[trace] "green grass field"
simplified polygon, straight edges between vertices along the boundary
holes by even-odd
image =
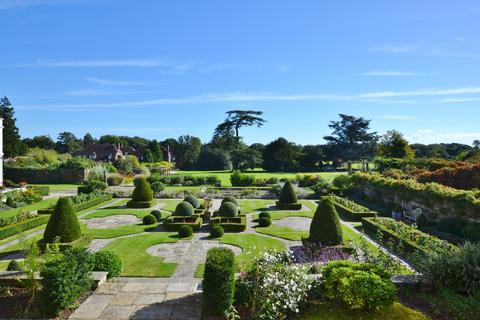
[[[231,186],[230,177],[232,173],[231,171],[177,171],[177,175],[198,175],[202,176],[211,175],[215,175],[221,180],[222,186]],[[260,170],[253,170],[245,172],[245,173],[253,175],[259,179],[267,179],[273,177],[280,179],[294,179],[297,173],[285,172],[268,172]],[[332,181],[335,177],[346,173],[338,172],[314,172],[310,174],[316,174],[321,176],[328,181]]]
[[[178,241],[172,236],[176,234],[164,232],[159,233],[155,233],[119,239],[114,241],[105,248],[114,251],[119,254],[123,262],[123,269],[122,276],[158,277],[170,277],[174,272],[177,265],[173,263],[163,263],[163,258],[149,255],[146,251],[149,247],[162,243],[172,243]]]
[[[50,207],[54,204],[56,203],[57,199],[55,198],[51,198],[49,199],[45,199],[39,202],[25,206],[18,208],[11,209],[3,211],[0,211],[0,217],[2,218],[6,218],[14,216],[21,212],[30,212],[35,211],[39,209],[44,209]]]

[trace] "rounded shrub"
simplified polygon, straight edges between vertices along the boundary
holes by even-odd
[[[175,212],[174,210],[174,215],[179,216],[192,216],[194,213],[194,209],[192,205],[189,202],[183,201],[176,206]]]
[[[156,223],[157,222],[157,218],[154,215],[150,214],[148,215],[146,215],[143,219],[143,224],[146,225],[151,225]]]
[[[95,253],[91,256],[92,271],[104,271],[108,272],[107,278],[117,277],[121,274],[123,267],[123,263],[120,257],[116,252],[108,250],[102,250]]]
[[[200,203],[199,199],[192,195],[189,195],[185,197],[183,201],[185,201],[191,204],[195,209],[199,208],[200,204]]]
[[[223,204],[227,202],[229,202],[234,204],[236,204],[234,205],[238,207],[238,203],[236,199],[235,198],[231,196],[229,196],[225,197],[222,201],[222,205]]]
[[[288,204],[297,203],[297,196],[293,186],[291,182],[287,181],[284,185],[281,191],[279,199],[279,202]]]
[[[58,200],[53,212],[48,221],[43,237],[44,243],[53,243],[58,236],[60,242],[65,243],[71,242],[80,238],[81,236],[81,229],[70,199],[66,197],[63,197]]]
[[[220,216],[225,217],[235,217],[238,213],[238,208],[234,203],[230,202],[225,202],[220,206],[219,211]]]
[[[152,210],[150,214],[151,215],[153,215],[156,219],[158,221],[162,219],[162,214],[160,210]]]
[[[152,190],[157,193],[163,191],[165,188],[165,184],[159,181],[155,181],[157,182],[152,182],[151,185]]]
[[[146,180],[144,176],[139,176],[134,179],[134,182],[135,188],[132,194],[132,200],[136,202],[145,202],[152,201],[153,199],[153,193],[151,188],[149,184]]]
[[[110,186],[117,186],[121,185],[124,181],[124,177],[121,175],[117,173],[110,173],[107,177],[107,184]]]
[[[271,219],[271,216],[269,212],[262,211],[264,212],[260,212],[259,217],[260,218],[266,218]]]
[[[262,217],[258,219],[258,223],[259,227],[267,227],[271,225],[271,219],[266,217]]]
[[[178,232],[178,236],[181,238],[188,238],[192,236],[193,232],[193,230],[191,226],[187,225],[183,225],[179,227]]]
[[[322,197],[320,201],[313,218],[310,227],[310,235],[307,241],[331,246],[343,244],[343,233],[337,212],[332,201],[329,197]]]
[[[17,260],[11,260],[8,265],[6,270],[9,271],[23,271],[23,270]]]
[[[210,237],[213,238],[219,238],[223,236],[224,234],[224,230],[222,226],[218,225],[215,225],[211,227],[210,232]]]

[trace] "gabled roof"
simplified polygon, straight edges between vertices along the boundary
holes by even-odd
[[[115,160],[117,154],[123,155],[122,151],[112,144],[93,144],[86,147],[82,150],[76,153],[75,152],[75,156],[86,157],[90,157],[95,156],[94,160],[98,161],[111,160]]]

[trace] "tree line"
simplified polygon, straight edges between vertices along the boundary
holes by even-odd
[[[98,143],[107,143],[137,149],[142,147],[144,156],[142,161],[146,162],[173,161],[179,169],[190,170],[222,170],[239,169],[244,170],[262,168],[268,171],[308,171],[323,170],[327,164],[334,168],[348,161],[370,160],[377,156],[392,158],[434,157],[439,158],[463,160],[458,158],[467,155],[480,148],[480,141],[476,140],[472,146],[457,143],[443,144],[409,144],[400,132],[392,130],[382,135],[370,130],[370,120],[345,114],[339,114],[339,119],[330,122],[331,134],[323,137],[326,143],[313,145],[300,145],[281,137],[267,144],[255,143],[247,146],[240,134],[242,128],[251,126],[262,127],[266,122],[261,111],[249,110],[228,110],[226,119],[215,128],[210,141],[203,143],[200,138],[188,135],[162,140],[151,140],[136,136],[103,135],[96,140],[89,132],[81,138],[68,131],[61,132],[55,141],[49,135],[42,135],[21,139],[14,114],[14,110],[8,98],[4,97],[0,101],[0,116],[4,118],[4,152],[6,158],[24,155],[28,148],[52,149],[60,153],[72,154],[90,145]]]

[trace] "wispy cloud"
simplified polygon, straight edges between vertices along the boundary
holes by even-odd
[[[233,103],[290,101],[344,101],[367,102],[373,102],[395,104],[417,104],[427,103],[424,101],[417,101],[413,98],[422,97],[430,97],[475,94],[480,93],[480,87],[460,87],[462,88],[430,89],[423,89],[408,91],[393,91],[371,92],[355,94],[339,94],[325,93],[303,94],[290,94],[255,92],[247,92],[219,93],[201,95],[183,98],[165,98],[125,102],[96,103],[84,104],[48,105],[49,106],[33,105],[28,105],[18,106],[19,109],[26,109],[33,110],[37,109],[46,110],[73,109],[75,108],[84,110],[89,109],[116,108],[142,107],[168,105],[189,104],[214,103],[216,102],[220,103],[224,102]],[[406,97],[409,99],[394,99],[400,97]],[[427,101],[433,103],[436,101]]]
[[[395,54],[409,52],[413,50],[413,46],[409,45],[384,45],[380,46],[371,47],[369,51],[382,52],[393,53]]]
[[[447,98],[438,100],[437,102],[442,103],[458,103],[471,102],[475,102],[480,101],[480,97],[461,97],[457,98]]]
[[[383,119],[392,120],[405,121],[409,121],[416,120],[416,117],[412,116],[402,115],[384,115],[380,117]]]
[[[149,85],[152,83],[140,81],[132,81],[112,80],[102,79],[93,77],[89,77],[84,80],[97,84],[101,86],[138,86]]]
[[[139,92],[127,91],[112,91],[108,90],[92,89],[82,89],[78,90],[74,90],[65,92],[64,95],[69,96],[87,97],[106,96],[125,95],[138,93]]]
[[[435,130],[427,129],[419,129],[412,135],[407,137],[408,140],[413,141],[419,141],[427,143],[430,142],[437,142],[442,141],[447,142],[454,141],[463,140],[468,143],[471,142],[468,140],[480,139],[480,132],[467,131],[453,132],[440,132]]]
[[[422,73],[414,72],[394,71],[369,71],[362,74],[363,76],[380,77],[411,77],[422,76],[426,76],[435,75],[432,73]]]

